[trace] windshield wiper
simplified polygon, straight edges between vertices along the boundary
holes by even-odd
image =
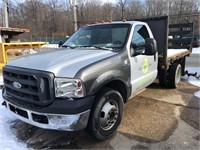
[[[91,46],[87,45],[89,46],[78,46],[75,48],[83,47],[88,48],[86,47],[93,48],[104,50],[114,50],[111,48],[103,47],[95,46]]]
[[[74,46],[74,47],[66,45],[62,45],[62,47],[67,47],[73,49],[83,47],[88,48],[86,47],[90,48],[94,48],[104,50],[114,50],[112,48],[104,47],[92,46],[88,45],[78,46]]]
[[[73,49],[77,47],[72,47],[67,45],[63,45],[60,47],[67,47]]]

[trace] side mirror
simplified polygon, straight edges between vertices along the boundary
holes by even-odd
[[[145,54],[145,44],[138,45],[134,43],[131,43],[131,56],[134,56],[141,55]]]
[[[147,38],[145,41],[145,47],[146,47],[145,51],[145,55],[155,55],[157,51],[157,44],[155,39],[151,38]]]

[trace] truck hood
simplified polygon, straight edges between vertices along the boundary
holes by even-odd
[[[31,69],[46,71],[54,73],[55,76],[60,77],[68,77],[73,78],[79,70],[91,64],[103,59],[107,58],[111,56],[116,55],[116,53],[108,50],[104,50],[86,49],[68,49],[64,48],[66,49],[58,49],[55,51],[44,52],[23,57],[16,59],[8,63],[7,65],[12,66]]]

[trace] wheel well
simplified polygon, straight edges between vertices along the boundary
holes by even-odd
[[[126,86],[122,81],[116,80],[114,81],[112,81],[103,86],[103,89],[105,87],[109,87],[118,91],[118,93],[119,91],[122,96],[125,104],[127,101],[127,90]]]

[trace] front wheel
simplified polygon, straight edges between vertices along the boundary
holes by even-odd
[[[94,137],[99,140],[104,140],[112,136],[116,131],[121,121],[123,113],[123,99],[120,93],[117,91],[110,88],[104,88],[97,96],[94,103],[90,118],[88,124],[87,130],[88,134]]]

